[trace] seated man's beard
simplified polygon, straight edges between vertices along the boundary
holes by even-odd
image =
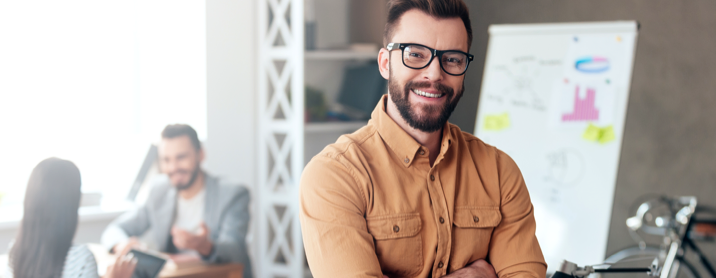
[[[197,178],[200,171],[200,169],[199,165],[196,165],[196,166],[193,172],[192,172],[190,180],[185,184],[179,184],[175,185],[178,191],[186,190],[187,189],[191,187]],[[175,171],[177,172],[185,172],[187,171],[181,170]]]
[[[407,82],[402,90],[397,82],[391,75],[389,82],[389,93],[392,100],[396,105],[401,116],[411,127],[424,132],[434,132],[439,130],[445,125],[460,99],[464,90],[464,84],[457,96],[453,89],[445,85],[436,82],[433,87],[440,93],[444,94],[446,100],[443,105],[428,105],[422,104],[414,109],[409,100],[409,95],[412,89],[431,88],[431,82],[417,82],[411,81]],[[419,110],[422,110],[422,115],[419,114]],[[437,113],[437,116],[432,116]]]

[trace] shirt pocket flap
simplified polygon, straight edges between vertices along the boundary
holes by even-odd
[[[461,207],[456,209],[454,217],[454,225],[461,228],[495,228],[501,221],[501,214],[498,207]]]
[[[419,233],[421,229],[421,221],[418,213],[413,213],[409,214],[402,214],[382,216],[370,217],[366,219],[368,231],[376,240],[395,239],[397,238],[412,237]]]

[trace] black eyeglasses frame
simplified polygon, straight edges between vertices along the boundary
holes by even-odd
[[[446,73],[453,76],[459,76],[464,75],[468,68],[470,63],[474,59],[474,55],[458,50],[437,50],[420,44],[414,43],[389,43],[385,48],[389,51],[400,49],[401,51],[401,60],[404,66],[413,69],[422,69],[430,65],[435,57],[439,57],[438,61],[442,70]],[[414,67],[408,66],[405,62],[404,52],[405,48],[413,45],[423,47],[430,50],[432,54],[431,58],[425,66],[421,67]],[[461,53],[467,56],[467,62],[465,67],[462,73],[458,74],[453,74],[445,70],[442,63],[442,55],[448,52],[456,52]]]

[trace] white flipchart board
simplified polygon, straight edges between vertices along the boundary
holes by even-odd
[[[604,260],[629,92],[638,27],[638,23],[631,21],[613,22],[503,25],[492,25],[489,29],[490,36],[475,129],[476,136],[509,154],[520,167],[530,193],[537,223],[537,235],[550,272],[556,270],[564,258],[582,265],[598,264]]]

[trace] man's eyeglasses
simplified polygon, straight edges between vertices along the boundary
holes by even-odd
[[[430,64],[434,57],[438,57],[440,66],[447,74],[455,76],[463,75],[466,71],[470,62],[473,60],[474,56],[471,54],[456,50],[437,50],[423,45],[411,43],[389,43],[386,47],[388,51],[399,49],[402,51],[402,61],[405,66],[412,69],[422,69],[426,67]]]

